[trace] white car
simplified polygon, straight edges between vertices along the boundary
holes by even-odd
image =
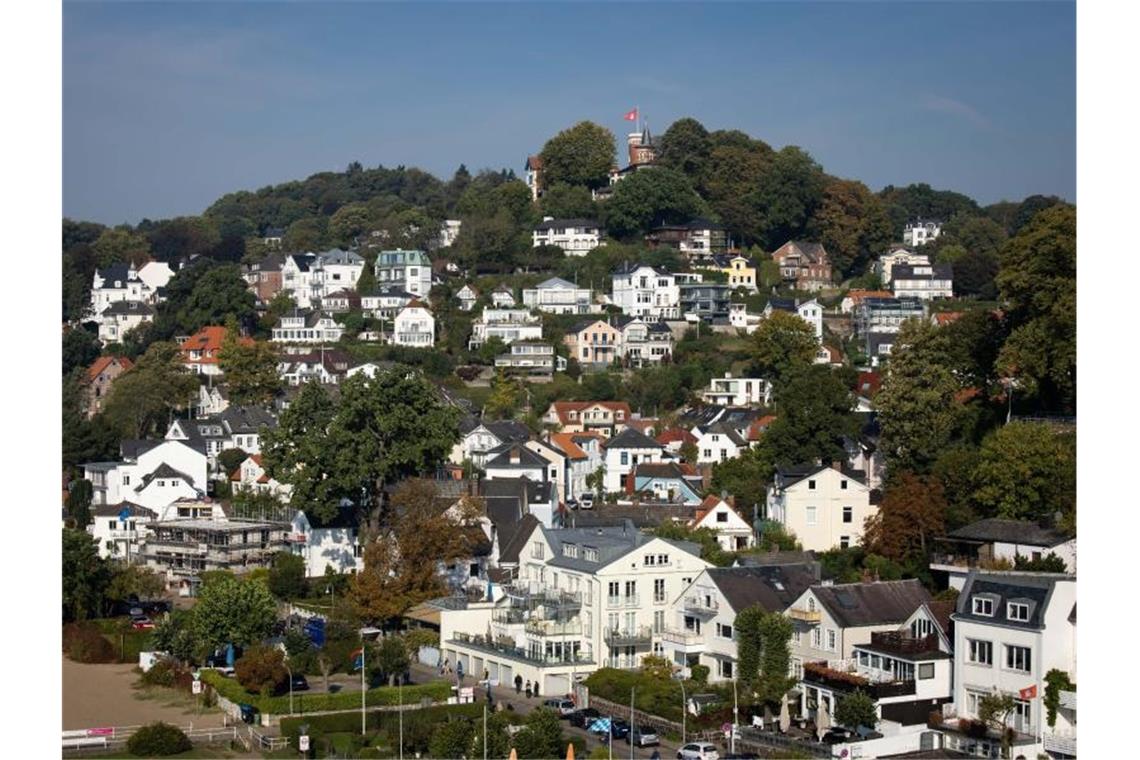
[[[710,743],[690,743],[681,747],[677,754],[678,760],[719,760],[719,754],[716,746]]]
[[[578,505],[579,509],[588,510],[592,509],[594,504],[594,497],[593,493],[588,492],[581,494]]]

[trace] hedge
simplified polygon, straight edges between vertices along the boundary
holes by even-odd
[[[290,700],[288,695],[265,697],[247,692],[236,680],[229,678],[214,670],[202,670],[201,680],[214,688],[218,694],[233,702],[249,704],[266,714],[280,715],[289,713]],[[402,688],[387,686],[368,690],[366,697],[366,706],[398,705],[401,700],[405,704],[416,704],[426,697],[435,702],[446,700],[452,693],[450,683],[440,681],[427,684],[406,686]],[[361,700],[360,693],[346,692],[331,694],[323,693],[293,692],[293,712],[316,712],[359,709]]]
[[[357,711],[325,715],[302,717],[282,717],[281,722],[281,735],[292,739],[294,747],[302,725],[308,725],[308,736],[315,738],[329,734],[359,732],[360,728],[360,715]],[[427,720],[437,723],[456,717],[473,719],[482,717],[483,704],[463,704],[461,705],[440,705],[405,713],[404,717],[406,722],[414,720]],[[366,713],[366,729],[370,732],[379,731],[387,727],[390,723],[398,721],[398,714],[382,712]]]

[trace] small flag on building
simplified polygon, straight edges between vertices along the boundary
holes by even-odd
[[[634,109],[626,113],[623,118],[628,121],[637,121],[638,117],[638,109],[635,107]]]
[[[1032,686],[1019,690],[1019,697],[1024,700],[1028,700],[1035,699],[1037,695],[1037,685],[1032,685]]]

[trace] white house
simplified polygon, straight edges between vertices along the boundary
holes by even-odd
[[[913,246],[923,245],[934,240],[940,235],[942,228],[942,222],[938,220],[923,219],[919,217],[906,223],[903,234],[903,240],[905,244]]]
[[[389,285],[384,287],[379,287],[372,292],[360,294],[362,312],[376,319],[385,320],[390,320],[403,308],[417,298],[399,285]]]
[[[670,458],[661,444],[633,428],[627,427],[603,443],[605,473],[604,488],[606,492],[611,493],[622,491],[629,473],[633,472],[638,464],[647,462],[651,463],[664,461]]]
[[[924,266],[929,266],[931,262],[929,256],[923,253],[918,253],[911,249],[901,246],[893,246],[887,253],[880,256],[875,266],[883,285],[889,285],[892,279],[893,267],[897,265]]]
[[[670,598],[668,609],[654,611],[654,633],[660,632],[665,656],[689,677],[693,666],[702,665],[709,667],[709,682],[732,681],[737,675],[738,648],[734,632],[736,615],[748,608],[758,605],[767,612],[783,612],[808,588],[818,582],[818,575],[807,564],[710,568],[702,571],[678,594]]]
[[[614,319],[614,325],[621,334],[617,346],[617,354],[627,366],[634,367],[654,366],[668,360],[672,356],[675,339],[671,329],[664,322],[642,317],[631,317],[622,315]]]
[[[105,308],[99,316],[98,336],[103,345],[122,341],[124,336],[131,330],[142,324],[153,321],[154,315],[154,309],[147,303],[123,300],[116,302]]]
[[[430,348],[435,343],[435,320],[429,309],[420,300],[413,300],[395,316],[391,342],[397,345],[421,348]]]
[[[1046,751],[1052,756],[1076,756],[1075,693],[1061,694],[1072,710],[1059,710],[1054,726],[1048,724],[1045,703],[1046,675],[1053,670],[1061,671],[1076,683],[1076,576],[1063,574],[972,571],[965,582],[952,617],[954,629],[954,715],[958,720],[944,720],[941,726],[945,748],[962,751],[971,745],[987,744],[995,753],[1001,740],[993,731],[984,740],[967,737],[958,719],[978,719],[981,700],[992,693],[1013,696],[1015,709],[1006,725],[1014,730],[1013,754],[1034,757]]]
[[[235,493],[241,491],[259,493],[265,493],[276,497],[286,503],[292,494],[292,485],[284,484],[269,476],[262,462],[261,454],[250,454],[229,476],[231,491]]]
[[[449,460],[456,465],[469,461],[480,470],[485,466],[488,453],[506,444],[528,440],[530,436],[529,430],[523,423],[511,420],[491,421],[482,421],[469,416],[459,422],[459,439],[453,447]]]
[[[151,300],[152,292],[143,280],[139,278],[137,270],[133,264],[117,263],[103,269],[98,269],[94,272],[90,297],[90,315],[101,315],[111,304],[123,301],[145,302]]]
[[[771,387],[769,382],[762,378],[734,378],[731,374],[726,372],[724,378],[711,378],[709,389],[701,391],[701,398],[705,403],[715,405],[736,407],[769,404],[771,395]]]
[[[921,300],[928,300],[936,298],[949,298],[953,296],[953,270],[951,265],[908,265],[900,264],[893,268],[891,286],[896,298],[917,298]]]
[[[752,527],[734,507],[722,498],[709,495],[701,504],[689,526],[694,529],[706,528],[716,533],[718,543],[726,552],[739,552],[750,548],[756,545],[755,532]]]
[[[586,480],[598,469],[602,461],[601,437],[591,433],[553,433],[548,436],[547,443],[562,453],[564,458],[565,472],[562,478],[564,489],[562,496],[563,500],[578,500],[583,494],[593,491],[586,485]]]
[[[743,330],[748,334],[752,334],[759,327],[764,315],[748,313],[746,303],[729,303],[729,323],[731,327],[739,330]]]
[[[365,264],[364,258],[354,252],[337,249],[333,249],[319,253],[300,253],[286,256],[281,266],[282,290],[290,293],[299,308],[318,308],[323,298],[338,291],[355,289]]]
[[[192,447],[205,453],[210,469],[216,467],[218,454],[228,449],[240,449],[247,453],[260,453],[260,436],[265,428],[276,428],[277,420],[273,414],[260,407],[230,405],[218,415],[189,420],[179,419],[173,420],[165,436],[166,440],[183,442]],[[228,477],[229,473],[220,473],[221,477]]]
[[[460,303],[460,310],[465,311],[471,311],[473,308],[479,296],[478,291],[469,284],[466,284],[457,292],[456,297]]]
[[[500,309],[506,309],[513,308],[516,304],[514,296],[513,289],[505,283],[500,283],[492,292],[491,297],[492,307]]]
[[[178,499],[199,497],[207,492],[207,459],[205,453],[185,442],[168,440],[128,440],[121,443],[122,461],[84,464],[84,478],[92,482],[93,490],[92,505],[117,504],[127,501],[156,511]]]
[[[598,221],[583,219],[557,219],[547,216],[533,231],[533,248],[547,245],[560,247],[567,256],[584,256],[601,244],[603,233]]]
[[[472,326],[472,335],[469,341],[469,348],[473,350],[492,338],[497,337],[506,345],[518,340],[542,340],[542,320],[527,309],[497,309],[485,308],[480,317]]]
[[[424,251],[399,249],[394,251],[381,251],[377,256],[375,264],[375,278],[378,286],[397,285],[417,297],[426,298],[431,291],[431,261]]]
[[[560,314],[584,314],[600,312],[601,306],[593,304],[593,292],[588,288],[581,288],[561,278],[553,277],[540,283],[533,288],[522,290],[523,304],[529,308],[547,313]]]
[[[930,569],[938,573],[945,573],[949,587],[961,590],[972,568],[1002,566],[1012,568],[1018,559],[1036,561],[1053,554],[1062,560],[1067,572],[1075,574],[1077,569],[1077,539],[1055,529],[1041,526],[1036,522],[990,518],[974,522],[938,538],[941,547],[932,557]]]
[[[730,425],[722,421],[717,421],[701,430],[695,430],[693,434],[697,436],[698,464],[714,464],[736,458],[743,451],[749,447],[747,441]]]
[[[100,557],[130,560],[132,552],[136,551],[139,539],[146,535],[148,524],[159,516],[154,510],[129,502],[92,506],[91,512],[92,522],[85,528],[94,540]]]
[[[877,512],[878,506],[871,504],[870,491],[862,473],[841,469],[839,462],[829,466],[778,467],[773,484],[769,487],[767,497],[767,517],[776,521],[795,534],[805,550],[826,551],[837,547],[846,548],[860,543],[865,520]]]
[[[495,368],[509,375],[522,377],[529,380],[550,380],[555,371],[566,371],[567,360],[556,354],[553,344],[537,341],[514,341],[508,348],[507,352],[496,357],[494,363]]]
[[[485,476],[488,480],[525,477],[534,482],[555,481],[558,477],[558,468],[542,456],[533,451],[521,442],[512,442],[486,452]]]
[[[323,577],[329,567],[336,573],[355,573],[364,569],[363,547],[359,539],[359,524],[351,508],[341,508],[333,520],[325,522],[312,522],[304,511],[298,511],[293,518],[286,539],[291,552],[302,557],[305,563],[305,576],[311,578]]]
[[[797,305],[796,312],[800,318],[813,327],[817,341],[822,340],[823,316],[823,308],[815,298]]]
[[[518,577],[510,586],[493,586],[490,599],[441,610],[441,649],[450,662],[462,664],[465,673],[480,674],[485,668],[493,681],[512,685],[516,675],[539,686],[539,695],[562,695],[572,690],[570,686],[601,666],[635,668],[646,655],[665,653],[660,637],[654,633],[655,621],[663,627],[669,604],[709,563],[700,559],[698,545],[659,538],[640,532],[628,521],[619,526],[553,530],[537,525],[519,537]]]
[[[281,316],[272,331],[271,341],[276,343],[309,344],[334,343],[340,340],[345,329],[329,315],[319,311],[303,311],[295,308],[292,312]]]
[[[678,319],[680,315],[680,289],[675,275],[664,269],[642,264],[627,262],[612,273],[612,303],[618,306],[626,315],[649,317],[660,319]]]

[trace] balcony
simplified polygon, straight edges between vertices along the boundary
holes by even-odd
[[[671,629],[666,629],[659,635],[662,641],[674,644],[683,651],[687,653],[695,652],[703,649],[705,642],[705,636],[694,631]]]
[[[683,602],[683,607],[684,611],[702,615],[716,615],[719,610],[719,603],[715,597],[695,596],[687,596]]]
[[[639,594],[633,594],[631,595],[607,597],[607,608],[635,608],[640,606],[640,598]]]
[[[1074,757],[1078,754],[1076,748],[1077,744],[1075,732],[1053,732],[1047,731],[1042,735],[1043,743],[1043,747],[1046,752],[1061,754]]]
[[[547,666],[591,665],[595,662],[589,654],[573,656],[567,653],[560,656],[538,654],[516,646],[510,639],[489,639],[484,635],[474,635],[456,632],[448,643],[502,656],[513,660]]]
[[[818,624],[821,619],[821,610],[810,610],[802,608],[789,608],[786,614],[794,620],[811,624]]]
[[[938,634],[930,634],[924,637],[914,637],[899,631],[887,631],[885,632],[872,632],[870,644],[866,647],[879,652],[902,655],[915,655],[939,652]]]
[[[526,634],[541,637],[555,637],[580,636],[582,632],[582,625],[580,620],[576,619],[563,622],[546,620],[532,619],[526,621],[524,628]]]
[[[512,607],[533,610],[539,607],[544,607],[551,610],[573,611],[581,608],[582,602],[582,593],[556,589],[540,584],[526,584],[521,583],[507,586],[505,590]]]
[[[652,640],[652,629],[648,626],[642,626],[635,629],[608,629],[604,631],[604,641],[611,646],[648,646]]]
[[[860,675],[832,668],[823,662],[804,662],[802,680],[806,683],[817,685],[834,691],[847,692],[862,690],[874,700],[890,697],[912,695],[916,693],[915,681],[874,682]]]

